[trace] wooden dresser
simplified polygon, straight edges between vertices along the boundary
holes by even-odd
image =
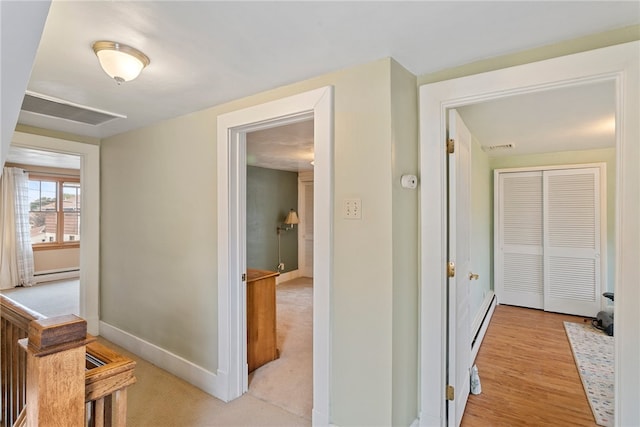
[[[278,358],[278,354],[276,338],[276,297],[275,292],[276,278],[279,274],[278,272],[263,270],[247,269],[247,290],[246,294],[247,306],[247,355],[248,371],[250,372],[271,361]]]

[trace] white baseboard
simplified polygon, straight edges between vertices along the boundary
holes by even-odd
[[[476,319],[480,316],[480,325],[476,335],[474,333],[475,339],[472,345],[471,358],[473,364],[477,355],[494,311],[497,304],[497,297],[494,298],[494,293],[490,292],[483,302],[483,308],[476,317]],[[472,331],[476,331],[475,327]],[[487,305],[486,309],[484,309]]]
[[[297,269],[289,272],[283,273],[276,277],[276,284],[279,284],[286,281],[295,279],[296,278],[301,277],[301,273],[299,269]]]
[[[337,426],[331,423],[329,423],[328,414],[324,414],[314,409],[312,409],[312,426],[320,426],[337,427]]]
[[[488,290],[480,307],[480,308],[476,314],[475,318],[474,318],[471,326],[472,336],[476,336],[480,328],[494,296],[493,290]]]
[[[100,336],[120,346],[155,365],[173,374],[206,392],[224,401],[225,392],[224,391],[226,382],[222,375],[217,375],[181,357],[120,329],[102,321],[100,323]]]
[[[430,426],[428,427],[439,426],[444,425],[442,420],[440,418],[432,416],[427,416],[425,417],[421,412],[420,417],[417,421],[419,426]],[[413,427],[414,423],[412,426]]]
[[[37,272],[34,278],[34,283],[41,283],[51,281],[61,280],[68,279],[75,279],[80,277],[80,270],[60,271],[54,271],[45,271]]]
[[[323,426],[325,425],[329,427],[338,427],[336,424],[330,423],[317,422],[315,416],[313,419],[312,425],[319,425]],[[416,418],[410,425],[409,427],[418,427],[420,426],[420,422],[419,418]]]

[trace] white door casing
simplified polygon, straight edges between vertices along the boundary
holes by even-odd
[[[640,114],[640,42],[636,41],[599,49],[420,86],[420,109],[421,231],[421,263],[420,414],[420,426],[446,425],[446,406],[444,397],[446,382],[446,295],[444,291],[446,284],[446,167],[445,160],[446,116],[448,109],[504,97],[602,81],[614,81],[616,94],[616,177],[616,284],[615,397],[616,425],[640,425],[640,363],[640,333],[636,327],[640,322],[640,287],[636,285],[640,272],[637,256],[640,251],[640,170],[640,123],[637,119]]]
[[[217,188],[218,210],[218,362],[217,378],[221,385],[222,395],[218,397],[225,401],[233,400],[245,392],[247,384],[246,353],[246,309],[242,276],[245,272],[244,259],[245,238],[242,231],[245,224],[233,218],[238,218],[245,176],[239,163],[244,161],[242,138],[248,132],[310,119],[314,119],[314,169],[315,181],[314,204],[314,244],[313,345],[313,400],[312,423],[316,425],[329,425],[330,300],[330,293],[332,280],[333,164],[333,86],[328,86],[218,116],[217,127],[218,184]]]
[[[471,160],[471,134],[456,110],[452,108],[449,112],[449,139],[454,141],[454,151],[448,155],[449,195],[449,234],[448,238],[449,252],[449,260],[455,264],[455,275],[449,278],[448,319],[449,323],[448,352],[448,384],[454,387],[454,399],[448,402],[448,426],[459,427],[470,390],[471,347],[472,341],[469,299],[470,291],[470,250],[471,240],[470,231],[471,217],[470,206],[471,196],[470,192]]]
[[[22,147],[45,151],[78,155],[81,160],[80,176],[81,194],[81,228],[79,304],[80,316],[86,320],[88,333],[99,336],[99,280],[100,272],[99,267],[100,227],[100,146],[56,138],[20,132],[15,132],[12,139],[12,146]]]
[[[300,222],[298,230],[298,263],[300,276],[305,277],[313,277],[313,250],[314,242],[313,237],[314,221],[313,214],[314,208],[313,173],[304,175],[300,174],[299,179],[299,188],[298,213],[300,218]]]

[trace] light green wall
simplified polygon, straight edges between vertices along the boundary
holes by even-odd
[[[406,286],[398,298],[407,300],[418,267],[416,258],[407,260],[399,280],[394,280],[394,253],[415,251],[418,232],[415,210],[406,212],[393,208],[394,169],[393,150],[404,144],[397,164],[402,165],[417,149],[415,139],[404,139],[405,132],[410,136],[416,131],[402,128],[415,118],[400,118],[396,130],[402,138],[396,146],[393,141],[391,109],[391,59],[384,59],[245,98],[103,140],[101,144],[101,319],[214,372],[217,367],[217,277],[216,120],[218,115],[328,85],[334,85],[334,176],[333,281],[331,291],[331,366],[330,389],[331,421],[337,425],[392,425],[393,392],[392,380],[393,374],[418,378],[415,362],[406,367],[394,366],[394,331],[404,334],[396,343],[404,348],[398,353],[408,360],[411,346],[417,347],[417,322],[396,313],[398,322],[408,322],[408,331],[394,329],[394,285]],[[355,197],[362,199],[362,220],[347,220],[342,217],[343,200]],[[409,75],[397,71],[394,86],[402,89],[394,108],[400,111],[399,102],[407,97]],[[418,413],[402,406],[396,398],[396,419],[415,419]],[[403,246],[402,240],[394,241],[394,235],[415,235]],[[407,99],[413,106],[402,107],[415,117],[416,108],[414,100]],[[402,203],[410,206],[418,196],[409,195]]]
[[[613,291],[615,276],[615,206],[616,184],[616,148],[608,148],[595,150],[573,151],[518,156],[500,157],[491,159],[490,163],[492,169],[555,165],[593,163],[606,162],[607,220],[607,290]]]
[[[393,283],[393,409],[392,426],[409,426],[413,422],[418,411],[418,373],[419,295],[419,249],[418,216],[419,190],[403,189],[400,183],[402,174],[418,175],[418,127],[416,77],[395,61],[391,61],[391,127],[392,195]]]
[[[16,132],[20,132],[27,133],[44,136],[78,142],[94,145],[100,145],[100,139],[92,137],[74,134],[29,126],[20,124],[16,125]]]
[[[331,345],[333,349],[331,364],[331,421],[337,425],[390,425],[392,415],[392,305],[393,299],[392,278],[392,198],[390,88],[390,74],[389,59],[367,65],[362,73],[349,73],[335,88],[335,108],[334,202],[336,206],[334,228],[334,280],[332,292],[332,316]],[[362,199],[362,220],[343,219],[341,207],[345,198]]]
[[[492,266],[493,262],[493,215],[491,194],[492,190],[492,173],[488,156],[481,148],[479,142],[473,137],[472,142],[471,181],[471,240],[470,244],[471,250],[471,258],[470,267],[473,272],[479,274],[479,279],[470,282],[470,317],[472,322],[480,310],[486,294],[493,288]]]
[[[418,85],[422,85],[435,82],[471,75],[539,61],[605,47],[637,40],[640,40],[640,25],[634,25],[601,33],[593,34],[574,39],[562,41],[553,44],[497,57],[489,58],[428,74],[418,76]]]
[[[153,126],[105,139],[101,145],[100,314],[101,320],[176,354],[213,372],[217,369],[217,290],[215,286],[217,275],[216,147],[215,116],[201,112],[162,122]]]
[[[217,304],[216,117],[221,114],[328,85],[335,87],[333,278],[331,293],[331,337],[330,420],[337,425],[399,425],[416,418],[410,396],[414,382],[402,383],[406,378],[418,376],[411,353],[418,327],[410,297],[419,292],[410,288],[419,267],[417,258],[402,258],[414,250],[419,232],[415,211],[402,211],[394,205],[411,207],[414,198],[395,188],[398,174],[410,169],[410,153],[416,148],[411,141],[417,106],[408,107],[411,96],[404,85],[412,78],[388,58],[258,94],[103,140],[101,147],[101,319],[214,372],[217,366]],[[418,85],[639,39],[637,26],[509,55],[417,77]],[[344,220],[340,209],[345,198],[362,199],[362,220]]]
[[[247,170],[246,193],[247,198],[246,207],[246,260],[248,268],[277,271],[278,261],[278,236],[276,231],[277,227],[281,226],[289,210],[298,208],[298,181],[296,172],[284,171],[248,166]],[[281,259],[285,266],[283,273],[298,269],[298,229],[295,225],[292,230],[282,231],[280,235],[280,246]]]

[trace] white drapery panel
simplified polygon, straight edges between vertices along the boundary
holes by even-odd
[[[0,220],[2,224],[0,231],[0,289],[8,289],[19,285],[31,287],[34,283],[34,263],[30,235],[28,189],[28,178],[22,169],[17,168],[5,167],[0,178]]]

